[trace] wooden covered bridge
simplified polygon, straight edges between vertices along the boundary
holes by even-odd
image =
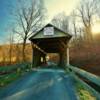
[[[88,72],[78,68],[70,65],[69,62],[69,49],[68,44],[72,36],[72,35],[69,34],[65,32],[51,24],[48,24],[45,26],[35,34],[32,36],[31,36],[30,40],[32,43],[32,44],[33,53],[32,58],[33,56],[32,63],[33,68],[35,65],[35,67],[37,66],[41,66],[42,63],[46,63],[46,57],[48,53],[58,53],[59,57],[58,67],[59,66],[63,68],[65,68],[65,69],[70,71],[73,77],[74,78],[79,81],[80,85],[81,83],[85,89],[91,92],[92,92],[92,94],[98,98],[98,100],[100,99],[100,96],[98,92],[100,92],[100,77],[99,77]],[[92,83],[93,87],[89,86],[86,82],[86,81],[90,83]],[[98,87],[97,88],[95,91],[94,87]],[[41,57],[43,60],[43,62],[41,62]],[[85,82],[82,80],[86,80]]]
[[[48,53],[58,53],[59,57],[59,61],[58,65],[63,67],[67,64],[65,63],[69,64],[69,54],[68,43],[72,36],[70,34],[66,33],[60,29],[54,26],[55,25],[48,24],[45,26],[30,38],[30,39],[32,43],[33,53],[33,57],[32,55],[33,59],[32,64],[34,66],[40,66],[42,62],[43,63],[46,63],[46,57]],[[40,60],[43,59],[42,61]]]
[[[78,89],[79,90],[81,86],[82,88],[82,89],[88,91],[86,92],[90,93],[89,98],[91,94],[95,99],[88,98],[90,99],[85,99],[88,100],[100,100],[100,77],[99,77],[81,69],[70,65],[69,62],[69,54],[68,43],[71,38],[71,35],[67,33],[66,33],[54,26],[50,24],[47,24],[47,25],[30,38],[30,39],[32,43],[33,50],[33,54],[32,56],[33,58],[32,63],[33,67],[41,66],[42,63],[46,63],[46,55],[49,53],[58,53],[60,58],[59,61],[58,66],[66,69],[51,69],[43,68],[45,69],[40,68],[36,68],[36,70],[32,69],[31,71],[24,75],[14,82],[6,87],[0,90],[0,100],[86,100],[80,98],[80,96],[84,95],[80,92],[80,95]],[[94,86],[92,87],[89,83],[88,85],[87,82],[89,82],[93,84]],[[97,88],[98,89],[94,88],[95,85]]]

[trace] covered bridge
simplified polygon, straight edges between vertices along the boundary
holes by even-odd
[[[33,35],[31,36],[29,40],[32,42],[33,55],[32,56],[32,66],[40,66],[41,64],[42,63],[46,63],[46,55],[49,53],[58,53],[59,55],[59,61],[58,65],[63,67],[67,64],[65,63],[69,64],[69,56],[68,43],[72,36],[69,34],[65,32],[51,24],[48,24],[45,26]],[[41,60],[42,58],[42,61]]]

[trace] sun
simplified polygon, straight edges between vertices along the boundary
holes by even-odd
[[[100,34],[100,23],[95,23],[92,27],[92,33],[95,34]]]

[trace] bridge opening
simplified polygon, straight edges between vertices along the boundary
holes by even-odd
[[[49,53],[47,54],[48,60],[46,61],[51,62],[52,62],[58,65],[59,64],[60,56],[59,58],[59,53]]]
[[[33,67],[40,66],[43,64],[46,65],[48,61],[49,60],[50,60],[50,58],[57,56],[59,58],[56,58],[58,65],[64,68],[67,62],[68,60],[69,62],[67,51],[68,47],[68,43],[71,38],[71,35],[67,33],[66,33],[54,26],[50,24],[48,24],[45,26],[35,34],[32,36],[30,38],[32,45],[33,51],[32,55],[33,53],[32,57],[33,59],[32,61],[32,65]],[[49,59],[48,58],[46,57],[49,57]],[[54,60],[53,61],[54,63]]]
[[[59,54],[60,53],[48,53],[46,57],[47,59],[46,60],[47,62],[46,63],[48,67],[53,66],[55,69],[59,64],[59,59],[60,61]]]

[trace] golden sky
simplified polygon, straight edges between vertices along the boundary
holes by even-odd
[[[45,0],[45,5],[47,9],[49,17],[49,19],[53,19],[51,18],[59,13],[64,12],[67,14],[65,15],[69,15],[78,4],[80,0]]]
[[[96,34],[100,33],[100,22],[99,21],[95,23],[92,28],[92,32]]]
[[[45,2],[45,7],[46,7],[49,19],[49,21],[56,15],[59,13],[64,12],[67,14],[65,15],[70,15],[73,10],[77,7],[80,1],[81,0],[44,0]],[[93,33],[99,33],[100,31],[100,23],[95,23],[92,27],[92,29]]]

